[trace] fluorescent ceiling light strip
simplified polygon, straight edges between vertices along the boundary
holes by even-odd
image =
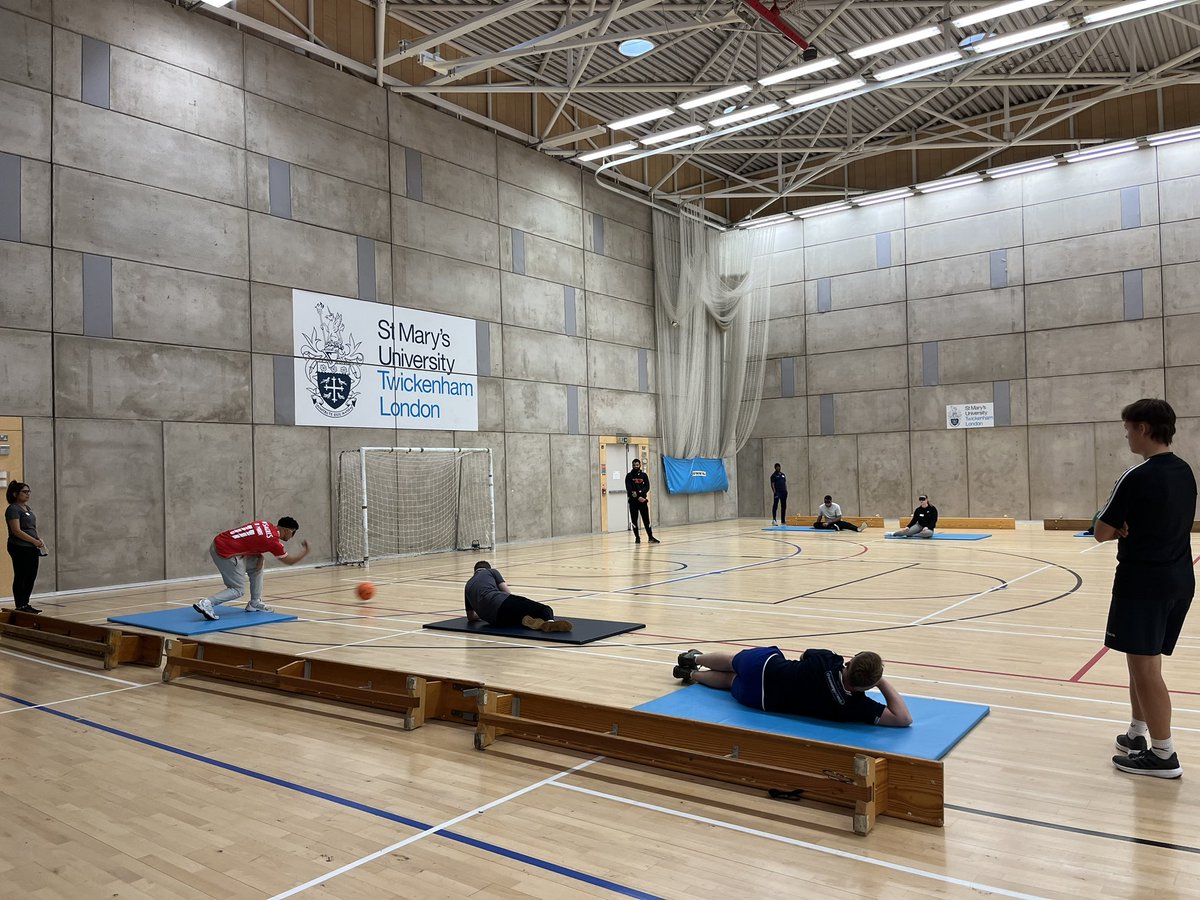
[[[1053,167],[1059,163],[1053,158],[1039,160],[1019,163],[986,170],[987,175],[991,178],[995,179],[1012,176]]]
[[[678,104],[678,108],[682,110],[688,110],[707,105],[711,103],[741,95],[750,91],[750,86],[745,84],[739,84],[704,94]]]
[[[867,84],[863,78],[856,77],[834,82],[821,88],[815,88],[794,96],[787,98],[786,102],[792,105],[800,105],[851,91]]]
[[[659,133],[648,135],[639,140],[644,145],[649,145],[661,143],[698,133],[704,130],[704,126],[696,124],[694,124]]]
[[[918,72],[925,69],[931,69],[949,62],[963,59],[962,55],[956,50],[947,52],[908,63],[896,65],[879,70],[872,73],[873,77],[879,81],[891,79]]]
[[[780,109],[779,104],[775,103],[766,103],[738,111],[712,119],[709,123],[712,127],[722,127],[726,125],[760,116]]]
[[[935,25],[931,25],[899,34],[889,38],[860,46],[850,51],[848,55],[853,59],[859,59],[941,35],[941,28]]]
[[[577,156],[576,159],[582,161],[589,161],[601,158],[605,156],[626,152],[637,148],[637,144],[631,141],[609,146]]]
[[[1004,3],[978,10],[953,19],[952,23],[955,27],[962,28],[982,22],[991,20],[1036,6],[1045,4],[1049,0],[1013,0],[1013,2]]]
[[[1083,18],[1085,23],[1093,24],[1136,13],[1177,2],[1177,0],[1134,0],[1134,2],[1129,2],[1108,7],[1104,9],[1084,14]]]
[[[900,189],[892,190],[855,199],[854,204],[857,206],[868,206],[913,196],[914,192],[911,188],[902,188]]]
[[[1133,151],[1139,148],[1135,139],[1121,142],[1100,145],[1092,148],[1068,152],[1062,157],[1068,162],[1078,162]]]
[[[822,205],[797,211],[793,214],[798,218],[805,219],[818,216],[850,209],[851,205],[849,201],[839,201]]]
[[[219,8],[227,6],[234,1],[232,0],[205,0],[206,5]]]
[[[951,177],[917,185],[916,190],[921,193],[931,193],[980,182],[983,180],[981,175],[977,173]]]
[[[740,224],[741,228],[747,230],[781,223],[781,222],[790,220],[793,218],[790,213],[780,213],[762,219],[752,220]]]
[[[812,61],[796,67],[780,71],[758,79],[758,83],[763,86],[768,86],[791,80],[835,67],[841,63],[841,59],[835,55]]]
[[[674,113],[673,107],[664,107],[658,109],[614,121],[608,124],[608,128],[612,130],[621,130],[667,117]]]
[[[1161,146],[1200,138],[1200,127],[1192,127],[1159,134],[1147,138],[1148,143],[1154,146]]]
[[[970,49],[977,53],[983,53],[1022,43],[1044,39],[1061,33],[1070,29],[1070,22],[1064,18],[1052,22],[983,40],[972,45]]]

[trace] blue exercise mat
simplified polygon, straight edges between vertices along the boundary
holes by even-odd
[[[1077,538],[1094,538],[1094,534],[1087,532],[1080,532],[1072,535]]]
[[[713,689],[696,684],[635,707],[640,711],[705,722],[933,760],[941,759],[973,728],[989,713],[989,706],[930,698],[904,697],[914,718],[914,724],[907,728],[894,728],[871,725],[838,723],[786,714],[765,712],[741,705],[726,691]],[[883,702],[877,692],[871,691],[869,695]]]
[[[152,612],[112,616],[108,618],[109,622],[128,625],[184,636],[225,631],[272,623],[297,620],[297,616],[270,612],[246,612],[242,606],[223,606],[215,608],[220,619],[210,622],[188,605]]]
[[[924,540],[961,541],[976,541],[990,538],[992,534],[974,533],[950,534],[946,533],[935,533],[931,538],[923,538],[916,536],[905,538],[895,537],[890,533],[885,535],[886,539],[897,540],[908,540],[918,542]]]

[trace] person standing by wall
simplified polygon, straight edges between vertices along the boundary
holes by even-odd
[[[788,493],[786,474],[782,472],[780,463],[774,463],[774,471],[770,477],[773,494],[772,515],[772,525],[781,524],[786,524],[786,509]],[[779,513],[778,520],[775,514]]]
[[[639,514],[644,523],[649,542],[657,544],[659,540],[654,537],[650,523],[648,511],[648,495],[650,491],[650,482],[647,474],[642,470],[640,460],[636,458],[632,462],[630,472],[626,474],[625,482],[633,531],[636,543],[641,543],[638,527],[638,520]]]
[[[36,516],[29,504],[31,489],[27,483],[14,480],[9,483],[6,492],[6,522],[8,529],[7,549],[11,559],[14,573],[12,587],[15,608],[22,612],[37,614],[42,611],[30,605],[30,598],[38,572],[40,557],[45,555],[44,542],[39,538],[36,525]]]

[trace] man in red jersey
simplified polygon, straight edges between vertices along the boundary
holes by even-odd
[[[271,608],[262,603],[264,554],[270,553],[287,565],[298,563],[308,555],[310,549],[307,540],[301,541],[302,551],[295,555],[289,554],[283,544],[291,539],[300,528],[295,518],[284,516],[274,525],[266,521],[257,521],[217,534],[210,547],[210,553],[227,589],[195,603],[192,607],[207,620],[214,621],[219,618],[214,608],[224,603],[238,600],[245,592],[244,584],[248,575],[250,584],[250,599],[245,608],[247,612],[257,611],[270,612]]]

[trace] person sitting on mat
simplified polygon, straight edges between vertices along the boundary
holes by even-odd
[[[927,496],[923,494],[918,496],[918,504],[907,526],[890,534],[896,538],[905,538],[915,536],[928,539],[934,536],[938,515],[936,507],[929,503]]]
[[[883,676],[883,662],[878,654],[868,651],[860,652],[846,662],[842,656],[825,649],[807,649],[798,660],[787,660],[778,646],[745,649],[739,652],[690,650],[680,654],[672,675],[687,684],[695,682],[716,689],[729,691],[738,702],[752,708],[842,722],[862,723],[893,727],[908,727],[914,719],[903,698]],[[865,695],[870,688],[878,688],[887,706]]]
[[[821,530],[840,530],[865,531],[867,527],[865,521],[857,526],[842,519],[842,511],[840,505],[833,502],[831,495],[825,495],[823,505],[818,507],[817,518],[812,527]]]
[[[555,619],[553,609],[523,596],[512,594],[501,573],[490,566],[489,562],[481,560],[475,563],[473,575],[466,584],[464,589],[466,616],[469,622],[485,621],[494,626],[508,628],[520,626],[544,632],[570,632],[573,624],[568,621]]]

